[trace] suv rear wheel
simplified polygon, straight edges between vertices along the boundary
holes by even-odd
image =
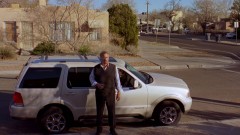
[[[157,109],[155,114],[155,118],[154,118],[158,125],[162,125],[166,126],[167,125],[176,125],[179,121],[181,117],[181,112],[180,108],[178,104],[172,101],[164,101],[161,105],[156,108]]]
[[[69,124],[66,114],[64,114],[63,110],[61,108],[57,107],[50,107],[49,109],[45,111],[45,112],[40,119],[41,125],[43,129],[50,133],[59,133],[63,132],[67,130]]]

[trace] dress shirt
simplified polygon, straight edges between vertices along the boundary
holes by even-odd
[[[117,67],[116,68],[116,73],[115,71],[116,75],[115,73],[116,85],[116,89],[120,92],[124,91],[123,90],[120,82],[120,79]],[[99,82],[96,82],[94,75],[94,68],[91,72],[90,77],[89,75],[89,79],[90,81],[92,86],[94,86]],[[108,68],[108,64],[107,66],[103,66],[101,63],[101,67],[105,70]]]

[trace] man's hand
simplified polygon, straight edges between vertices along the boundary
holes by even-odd
[[[116,100],[119,101],[120,99],[120,92],[118,91],[116,95]]]
[[[96,86],[96,88],[101,89],[105,88],[104,87],[104,84],[97,83]]]

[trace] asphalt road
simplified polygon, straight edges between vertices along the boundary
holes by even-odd
[[[212,42],[208,42],[203,40],[199,40],[195,41],[196,40],[191,40],[192,38],[196,38],[190,35],[179,35],[175,34],[171,36],[171,40],[170,41],[171,45],[178,46],[181,48],[196,50],[210,52],[208,53],[212,53],[229,57],[236,60],[240,60],[240,46],[235,46],[231,45],[223,44]],[[163,34],[158,35],[157,40],[157,42],[169,44],[169,36],[165,33]],[[149,41],[155,42],[156,40],[156,36],[151,34],[149,35],[143,35],[139,37],[139,39]],[[201,36],[197,38],[202,38]],[[233,39],[232,41],[234,41]]]
[[[193,105],[191,111],[187,115],[183,115],[179,125],[174,127],[156,127],[152,121],[146,121],[132,118],[120,119],[117,120],[117,130],[119,134],[140,135],[146,135],[150,134],[155,135],[174,135],[178,134],[195,135],[240,135],[240,129],[239,125],[221,123],[224,121],[231,121],[240,117],[240,105],[239,90],[240,72],[234,71],[230,69],[202,69],[180,70],[156,71],[150,71],[152,72],[163,73],[175,76],[183,79],[188,85],[191,90],[191,95],[193,98]],[[0,77],[0,117],[0,134],[43,134],[34,121],[23,121],[11,119],[9,116],[8,106],[12,97],[12,92],[8,92],[14,90],[14,84],[16,83],[16,79],[11,79],[11,77]],[[71,128],[68,134],[93,135],[95,131],[95,124],[94,120],[89,120],[81,124],[77,124]],[[108,135],[108,127],[107,124],[104,128],[104,135]]]

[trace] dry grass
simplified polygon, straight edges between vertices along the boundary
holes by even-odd
[[[130,65],[138,67],[139,66],[157,66],[157,65],[151,62],[147,61],[143,62],[129,62]]]
[[[127,61],[130,65],[135,66],[157,66],[157,65],[149,61],[143,59],[139,56],[127,55],[117,55],[116,58],[119,58],[125,60],[126,59],[130,59],[128,58],[132,59],[136,59],[136,61],[131,61],[129,62]],[[137,61],[137,59],[141,59],[141,61]]]
[[[5,60],[11,59],[15,59],[16,57],[15,52],[14,54],[14,49],[12,47],[6,46],[1,46],[0,49],[0,59]]]
[[[108,44],[100,43],[98,44],[91,44],[90,46],[91,54],[94,55],[99,55],[101,51],[105,51],[109,52],[111,56],[124,55],[128,54],[128,52],[120,47],[118,46]]]

